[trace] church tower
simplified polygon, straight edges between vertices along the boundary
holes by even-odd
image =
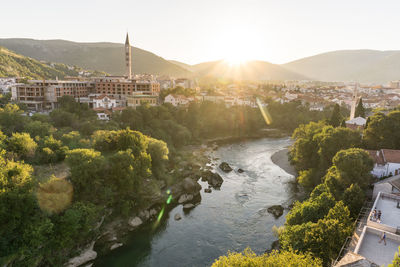
[[[126,36],[125,47],[125,55],[126,71],[126,75],[128,79],[132,79],[132,58],[131,45],[130,47],[128,32]]]

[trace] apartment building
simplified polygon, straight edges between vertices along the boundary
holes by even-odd
[[[160,84],[153,80],[145,80],[127,79],[124,77],[120,77],[115,76],[111,77],[106,77],[98,78],[94,79],[95,93],[101,95],[103,94],[114,97],[116,99],[118,106],[127,106],[127,97],[133,95],[140,96],[138,95],[147,96],[158,96],[160,91]]]
[[[94,87],[94,83],[87,81],[77,81],[39,80],[30,80],[26,83],[20,84],[12,88],[12,100],[15,101],[26,104],[29,110],[50,110],[56,108],[58,105],[58,98],[59,98],[65,95],[69,95],[77,99],[81,97],[87,97]]]

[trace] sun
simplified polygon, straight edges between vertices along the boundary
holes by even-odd
[[[246,63],[248,60],[247,58],[236,55],[235,56],[231,56],[225,57],[224,61],[229,65],[232,66],[238,66]]]
[[[248,59],[246,56],[238,54],[234,54],[236,55],[230,55],[225,57],[224,60],[228,65],[233,66],[237,66],[242,65],[249,61],[249,57]]]

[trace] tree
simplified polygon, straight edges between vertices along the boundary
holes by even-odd
[[[364,130],[363,137],[363,141],[368,149],[379,149],[383,148],[394,149],[396,148],[392,146],[392,141],[394,137],[393,134],[390,120],[388,118],[385,114],[379,112],[374,114],[373,116],[368,117],[369,121],[368,126]]]
[[[8,139],[7,144],[7,150],[11,152],[15,153],[16,156],[21,159],[27,159],[34,156],[35,151],[37,147],[37,146],[36,142],[32,139],[28,133],[13,133],[11,137]]]
[[[363,106],[362,98],[360,98],[358,102],[358,104],[355,110],[355,117],[361,117],[365,118],[365,110]]]
[[[165,174],[166,170],[165,165],[168,159],[169,150],[165,142],[153,138],[149,138],[148,151],[148,152],[151,157],[152,172],[157,178],[161,178],[163,174]]]
[[[18,106],[14,104],[7,104],[3,107],[5,108],[0,108],[0,126],[2,131],[8,136],[12,134],[12,133],[19,132],[23,131],[25,125],[27,121],[27,117],[21,115],[24,111],[20,110]]]
[[[399,248],[395,255],[393,260],[392,263],[387,266],[389,267],[396,267],[400,266],[400,248]]]
[[[32,138],[36,137],[37,136],[42,137],[47,136],[53,133],[54,131],[54,127],[52,127],[49,123],[38,121],[40,120],[35,120],[37,121],[30,121],[25,127],[25,131],[30,134]]]
[[[80,199],[89,199],[93,202],[104,200],[105,196],[106,186],[104,183],[104,171],[105,161],[101,153],[92,149],[75,149],[67,152],[66,161],[71,171],[70,179],[73,185],[75,195]]]
[[[352,184],[358,184],[362,188],[364,188],[370,184],[371,178],[371,172],[373,168],[373,160],[365,150],[357,148],[349,148],[351,149],[342,150],[337,153],[333,158],[332,162],[337,169],[339,176],[338,175],[339,180],[343,186],[348,187]]]
[[[329,124],[333,126],[333,127],[337,127],[341,125],[340,124],[342,120],[342,116],[340,112],[340,108],[339,104],[335,104],[329,121]]]
[[[336,258],[344,241],[352,232],[352,223],[350,219],[350,214],[348,208],[340,200],[329,212],[324,219],[318,221],[310,230],[305,233],[304,239],[305,245],[308,249],[314,255],[321,258],[325,264],[329,264],[332,260]]]
[[[343,194],[343,201],[345,205],[349,208],[350,213],[353,218],[356,218],[361,209],[363,204],[363,200],[365,199],[365,194],[357,184],[353,184],[345,190]]]
[[[94,232],[93,227],[97,221],[99,216],[99,208],[92,204],[87,202],[76,202],[60,216],[56,217],[55,222],[56,222],[54,231],[54,235],[58,237],[53,240],[56,247],[60,249],[71,248],[71,247],[86,241]]]
[[[312,254],[308,253],[300,253],[292,250],[284,251],[279,251],[279,252],[275,250],[268,254],[263,254],[259,256],[254,253],[250,248],[246,248],[242,253],[231,252],[226,256],[220,256],[212,265],[212,267],[220,267],[243,266],[262,267],[266,266],[283,267],[289,266],[294,267],[318,267],[322,266],[321,260],[312,256]]]
[[[309,222],[316,222],[320,219],[324,217],[335,204],[335,200],[330,193],[325,192],[315,198],[311,198],[301,203],[297,201],[292,209],[286,216],[286,221],[285,225],[290,225],[301,224]]]
[[[310,222],[297,225],[288,225],[279,231],[279,240],[283,249],[292,249],[304,252],[311,252],[314,256],[323,259],[324,265],[328,265],[333,259],[337,257],[341,247],[347,236],[351,235],[352,231],[352,221],[349,219],[350,215],[348,208],[339,200],[332,209],[331,208],[326,216],[314,223]]]
[[[294,132],[291,139],[295,139],[295,143],[291,146],[289,154],[289,158],[291,162],[296,168],[298,171],[313,168],[317,168],[319,164],[318,143],[314,136],[322,131],[325,126],[323,122],[314,123],[316,122],[311,122],[308,124],[303,124],[298,127]]]

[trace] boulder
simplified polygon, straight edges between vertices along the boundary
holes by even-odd
[[[139,217],[135,217],[131,219],[130,219],[128,223],[131,227],[136,227],[140,226],[143,222]]]
[[[229,165],[228,163],[224,162],[222,162],[219,166],[219,168],[223,171],[227,173],[232,171],[232,169]]]
[[[188,177],[182,181],[182,186],[185,192],[190,193],[192,193],[197,194],[201,189],[201,185],[199,184],[195,181]]]
[[[193,200],[193,195],[191,194],[184,194],[180,196],[178,202],[180,204]]]
[[[190,204],[185,204],[183,207],[183,209],[190,209],[196,206],[193,204],[188,203]]]
[[[148,210],[144,210],[139,213],[139,217],[144,221],[146,221],[150,218],[150,214]]]
[[[215,188],[219,188],[222,185],[223,181],[222,177],[217,173],[214,173],[210,171],[206,171],[202,173],[202,179],[203,179],[208,182],[209,185]]]
[[[151,209],[149,212],[150,216],[153,216],[157,215],[157,210],[155,209]]]
[[[179,220],[181,220],[181,216],[178,212],[176,215],[175,213],[174,219],[178,221]]]
[[[236,171],[239,173],[243,173],[244,171],[244,170],[240,168]]]
[[[94,244],[96,242],[92,242],[90,246],[87,249],[83,250],[81,254],[75,257],[70,259],[65,265],[65,266],[70,267],[75,267],[83,265],[83,264],[93,260],[97,257],[97,252],[93,250]]]
[[[113,244],[110,248],[110,250],[113,250],[122,246],[123,246],[123,243],[117,243]]]
[[[204,192],[207,193],[211,193],[212,191],[212,189],[208,188],[204,189]]]
[[[282,216],[284,208],[280,205],[275,205],[268,207],[267,211],[272,214],[273,214],[273,215],[276,219],[280,217],[281,216]]]

